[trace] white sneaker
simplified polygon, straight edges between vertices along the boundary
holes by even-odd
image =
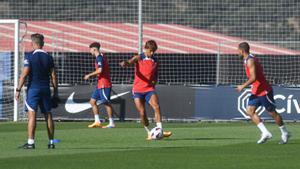
[[[291,134],[290,133],[286,133],[281,135],[281,141],[280,139],[279,144],[287,144],[289,139],[291,136]]]
[[[267,134],[262,134],[261,137],[257,142],[257,144],[262,144],[266,142],[268,140],[272,138],[272,134],[270,133],[265,133]]]
[[[115,124],[109,124],[105,126],[102,126],[102,128],[115,128]]]

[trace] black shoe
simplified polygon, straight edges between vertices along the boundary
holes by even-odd
[[[25,143],[25,144],[19,147],[19,148],[28,149],[35,149],[35,144],[31,144]]]
[[[53,144],[48,144],[48,149],[55,149],[55,145]]]

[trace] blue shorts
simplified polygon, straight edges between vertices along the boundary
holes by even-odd
[[[45,87],[43,88],[29,88],[27,91],[27,97],[25,101],[25,111],[27,112],[28,110],[32,111],[37,112],[39,106],[42,113],[49,113],[51,110],[51,92],[49,87]]]
[[[93,92],[91,98],[96,100],[97,102],[101,104],[105,103],[109,103],[110,102],[111,88],[104,88],[98,89],[96,88]]]
[[[273,91],[268,92],[265,96],[259,96],[251,95],[249,98],[248,102],[248,106],[256,106],[254,107],[264,106],[267,111],[270,112],[275,110],[276,109],[275,102],[273,96]]]
[[[134,100],[135,98],[139,98],[147,101],[148,103],[150,100],[152,95],[155,94],[155,91],[150,91],[148,92],[142,92],[144,93],[138,92],[134,92],[132,93],[133,95]]]

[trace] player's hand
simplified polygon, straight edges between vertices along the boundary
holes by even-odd
[[[15,97],[16,100],[19,101],[20,94],[21,93],[17,91]]]
[[[52,108],[57,108],[59,103],[61,102],[60,97],[59,99],[58,95],[53,95],[53,97],[51,99],[52,105],[51,103]]]
[[[56,90],[54,90],[53,97],[59,98],[58,97],[58,91]]]
[[[84,78],[84,80],[88,80],[90,76],[89,75],[85,75]]]
[[[151,81],[151,84],[156,85],[158,83],[155,81]]]
[[[243,85],[238,85],[236,89],[239,93],[240,92],[244,89]]]
[[[120,62],[119,64],[122,68],[126,68],[124,67],[128,66],[128,62],[124,61]]]

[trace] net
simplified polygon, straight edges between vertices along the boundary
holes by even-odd
[[[101,51],[108,57],[113,84],[131,84],[133,80],[133,68],[123,69],[117,64],[121,61],[127,59],[138,53],[138,48],[140,43],[144,44],[148,39],[154,39],[159,44],[157,53],[160,61],[159,74],[159,83],[167,85],[233,85],[240,84],[246,79],[242,64],[237,55],[237,46],[239,42],[250,41],[252,52],[259,57],[264,67],[267,78],[273,85],[294,86],[299,86],[299,72],[300,26],[300,2],[293,0],[255,0],[251,1],[239,0],[206,0],[142,1],[142,34],[139,34],[139,0],[105,0],[101,1],[91,0],[42,0],[38,1],[28,0],[18,0],[14,1],[2,0],[0,4],[0,19],[20,19],[27,23],[27,27],[21,27],[20,31],[27,31],[20,51],[28,52],[32,50],[29,35],[36,32],[44,34],[46,43],[44,49],[54,57],[58,73],[59,85],[95,85],[95,79],[84,81],[82,76],[94,70],[94,59],[89,53],[88,45],[95,41],[101,42]],[[0,24],[1,52],[7,52],[5,58],[10,58],[9,62],[13,63],[13,55],[11,45],[13,27],[6,24]],[[13,68],[10,64],[10,74],[5,74],[6,80],[2,80],[2,84],[7,88],[2,88],[3,102],[8,103],[13,101],[11,95],[7,94],[12,88],[12,76]],[[3,104],[2,110],[12,109]],[[142,43],[138,38],[142,35]]]
[[[20,37],[15,37],[24,34],[24,32],[19,34],[18,26],[19,24],[17,20],[0,20],[0,27],[5,27],[9,29],[0,29],[0,120],[12,120],[16,121],[19,116],[23,116],[23,107],[24,109],[23,98],[24,95],[22,91],[19,102],[17,105],[14,98],[14,93],[16,86],[16,78],[21,66],[21,63],[16,63],[15,61],[22,60],[22,56],[21,52],[17,52],[20,43],[19,42]],[[26,30],[25,28],[22,30]],[[16,44],[18,45],[16,48]]]
[[[258,54],[270,56],[270,62],[278,58],[283,64],[290,62],[294,63],[298,61],[296,57],[300,39],[299,2],[291,0],[283,1],[259,0],[249,1],[223,0],[219,1],[213,0],[208,1],[188,0],[162,1],[155,0],[153,1],[142,1],[143,43],[150,39],[156,40],[159,46],[158,52],[161,64],[160,65],[159,80],[161,84],[192,85],[204,85],[219,84],[230,85],[237,84],[244,80],[244,76],[233,75],[241,72],[231,73],[231,66],[229,62],[234,59],[226,55],[236,56],[237,42],[250,41],[259,44],[254,51]],[[133,69],[120,69],[118,62],[129,58],[138,52],[139,27],[138,22],[139,15],[138,8],[138,0],[121,0],[102,1],[88,0],[84,1],[78,0],[67,0],[63,1],[55,0],[28,1],[20,0],[12,2],[5,0],[1,2],[1,18],[19,18],[25,20],[28,25],[28,35],[37,32],[44,34],[46,39],[45,50],[54,56],[58,71],[59,83],[71,85],[78,84],[95,84],[95,80],[84,81],[82,77],[87,73],[93,70],[93,62],[94,58],[89,55],[88,46],[95,41],[100,41],[102,51],[108,58],[111,70],[112,81],[116,84],[131,84],[133,79]],[[274,85],[288,85],[298,83],[294,80],[296,75],[286,74],[281,76],[268,76]],[[281,69],[288,69],[281,66],[271,67],[272,72],[282,72]],[[25,47],[26,52],[31,51],[30,44],[26,42]],[[292,72],[297,72],[296,66],[290,66]],[[276,53],[261,49],[263,48],[279,52]],[[272,55],[282,55],[282,57],[276,57]],[[0,27],[7,30],[8,28]]]
[[[300,45],[296,42],[278,42],[277,41],[278,45],[273,45],[275,42],[271,45],[267,42],[264,43],[250,42],[250,52],[254,54],[260,61],[264,69],[264,73],[267,79],[271,84],[276,85],[286,86],[293,87],[299,87],[299,79],[300,75],[298,66],[300,62],[299,57],[299,51],[291,50],[285,48],[281,48],[277,46],[285,46]],[[218,58],[219,67],[217,83],[223,85],[228,85],[241,84],[245,82],[246,78],[243,61],[239,56],[231,54],[227,49],[222,46],[229,45],[238,46],[239,43],[235,42],[225,42],[220,44],[220,54]]]

